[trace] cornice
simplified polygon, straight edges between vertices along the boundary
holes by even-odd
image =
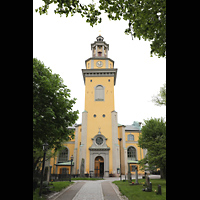
[[[92,151],[90,150],[95,151],[109,151],[110,149],[110,147],[103,148],[99,147],[101,148],[95,147],[90,147],[89,150]]]
[[[113,67],[114,65],[114,61],[111,59],[106,57],[98,56],[96,57],[91,57],[86,60],[85,61],[85,65],[87,61],[92,60],[111,60],[109,61],[113,62]]]
[[[84,85],[85,83],[85,77],[114,77],[114,86],[116,83],[117,69],[112,69],[114,68],[110,69],[105,68],[103,69],[82,69],[83,78],[84,80]]]

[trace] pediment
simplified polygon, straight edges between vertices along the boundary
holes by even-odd
[[[109,148],[106,143],[107,139],[104,135],[100,134],[95,135],[92,139],[91,137],[92,141],[93,139],[93,143],[92,146],[88,149],[93,150],[110,150],[110,146]]]

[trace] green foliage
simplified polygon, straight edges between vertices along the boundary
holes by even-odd
[[[95,9],[95,5],[94,3],[86,5],[80,3],[79,0],[43,0],[45,4],[45,5],[34,11],[38,12],[39,10],[40,15],[46,13],[46,15],[50,4],[55,3],[53,4],[57,4],[57,8],[54,11],[55,14],[60,14],[60,16],[63,14],[65,14],[67,18],[70,13],[72,17],[75,13],[77,13],[81,14],[82,17],[86,17],[87,18],[86,22],[91,23],[89,24],[93,27],[94,24],[101,23],[101,18],[99,18],[99,15],[102,13]]]
[[[39,195],[39,192],[40,188],[38,188],[34,191],[33,192],[33,200],[46,200],[45,195],[42,194],[41,198]]]
[[[140,134],[138,142],[139,147],[144,148],[142,149],[147,149],[147,153],[145,157],[145,158],[140,161],[139,161],[141,168],[141,169],[152,170],[156,168],[160,168],[161,170],[161,175],[164,179],[165,177],[166,163],[166,123],[163,118],[160,119],[152,118],[149,120],[144,120],[145,124],[142,128],[141,130],[142,134]],[[148,166],[145,165],[148,164]]]
[[[78,111],[73,111],[72,108],[75,103],[76,99],[70,99],[70,91],[67,87],[63,82],[62,78],[57,74],[53,74],[50,68],[45,67],[43,63],[35,58],[33,58],[33,147],[38,154],[37,150],[42,150],[42,144],[46,142],[49,144],[49,149],[56,148],[60,148],[63,141],[67,141],[74,137],[73,130],[69,130],[68,127],[73,125],[78,118]]]
[[[160,105],[165,105],[166,107],[166,82],[163,86],[163,87],[160,88],[160,92],[157,96],[153,96],[153,97],[152,101],[156,104],[154,105],[162,106]]]
[[[83,17],[87,17],[86,22],[90,23],[92,27],[98,23],[101,23],[102,20],[100,16],[101,14],[101,10],[108,14],[108,18],[112,20],[119,20],[123,19],[128,21],[128,26],[124,33],[130,34],[137,38],[151,41],[150,48],[151,46],[151,56],[154,54],[160,57],[166,57],[166,0],[111,0],[99,0],[99,8],[97,9],[95,8],[96,4],[94,2],[87,5],[84,5],[79,2],[79,0],[69,0],[71,1],[63,0],[43,0],[45,5],[36,10],[37,13],[39,11],[40,15],[46,13],[51,3],[57,4],[57,8],[54,10],[55,14],[65,14],[67,18],[70,12],[72,17],[75,13],[79,13]]]

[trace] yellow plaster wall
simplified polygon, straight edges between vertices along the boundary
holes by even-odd
[[[89,60],[88,62],[87,60],[86,67],[87,69],[91,69],[91,60]]]
[[[60,169],[63,168],[67,168],[69,171],[69,175],[71,171],[71,166],[57,166],[57,174],[60,174]]]
[[[57,162],[58,157],[59,153],[60,152],[56,152],[56,155],[51,158],[50,161],[50,165],[52,166],[51,171],[51,173],[56,173],[56,167],[54,164],[58,163]],[[71,157],[74,153],[75,144],[73,143],[74,144],[70,144],[66,142],[66,143],[63,144],[63,146],[68,148],[69,152],[68,150],[68,155],[69,155],[68,159],[71,160]],[[72,140],[71,141],[71,142],[75,142],[75,139],[74,139]],[[57,173],[59,173],[59,170],[57,170]],[[56,166],[58,167],[59,167],[61,166]],[[54,151],[53,149],[52,151]]]
[[[92,138],[96,135],[98,134],[99,128],[101,128],[100,130],[103,135],[107,138],[106,144],[110,147],[109,158],[109,170],[111,173],[112,169],[112,128],[111,113],[114,109],[114,77],[86,77],[85,80],[85,109],[88,113],[87,134],[87,149],[92,145]],[[99,83],[105,87],[105,100],[103,101],[95,101],[95,89],[94,89]],[[87,150],[86,156],[86,171],[89,172],[89,150]],[[105,117],[102,117],[103,114],[105,114]],[[96,117],[94,117],[94,114],[96,114]],[[107,80],[110,79],[110,82]],[[89,81],[92,80],[92,82]]]
[[[113,68],[113,62],[109,60],[108,63],[108,68]]]
[[[143,149],[138,146],[138,143],[133,143],[137,141],[138,141],[139,137],[139,134],[142,134],[138,132],[129,131],[125,131],[126,144],[126,148],[128,148],[130,146],[134,146],[137,150],[137,155],[138,161],[142,159],[143,159]],[[130,134],[134,135],[134,142],[128,141],[128,135]],[[138,173],[142,174],[145,172],[140,170],[139,170],[139,166],[138,169]],[[133,174],[136,172],[130,172]],[[133,165],[138,165],[136,164],[130,164]]]
[[[100,59],[96,60],[95,58],[94,63],[94,68],[92,69],[105,69],[106,67],[106,60],[102,60]],[[91,69],[91,60],[90,60],[86,62],[86,69]],[[109,60],[108,61],[108,68],[113,68],[113,62]],[[103,65],[102,67],[97,67],[96,64],[98,61],[102,61]]]

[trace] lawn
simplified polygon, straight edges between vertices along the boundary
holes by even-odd
[[[59,181],[61,182],[53,182],[53,186],[55,187],[50,189],[51,191],[55,191],[57,192],[67,187],[71,184],[75,182],[63,181]],[[33,193],[33,200],[44,200],[46,199],[44,194],[43,196],[42,194],[42,198],[39,197],[39,188],[37,188]]]
[[[118,186],[120,191],[123,195],[127,196],[129,200],[166,200],[166,180],[160,179],[150,179],[150,181],[152,184],[152,192],[145,192],[141,190],[146,187],[142,185],[130,185],[128,181],[124,182],[120,181],[114,181],[113,183],[117,185]],[[162,185],[161,186],[162,195],[158,195],[153,191],[157,190],[158,184]],[[143,179],[139,179],[138,182],[140,183],[146,181]],[[135,182],[135,180],[132,181]]]
[[[51,191],[56,191],[57,192],[67,187],[71,184],[75,182],[63,181],[59,181],[61,182],[53,182],[53,186],[56,188],[52,188]]]

